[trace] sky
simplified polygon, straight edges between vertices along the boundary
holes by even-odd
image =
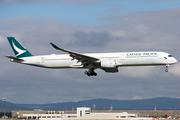
[[[99,74],[95,77],[89,77],[84,74],[85,69],[48,69],[29,66],[11,62],[3,55],[8,55],[15,56],[7,40],[7,37],[14,37],[18,40],[34,55],[66,54],[56,50],[48,43],[52,42],[62,48],[82,53],[121,52],[144,51],[163,51],[171,54],[179,61],[180,59],[180,8],[180,0],[50,0],[0,0],[0,87],[0,99],[7,98],[7,101],[15,103],[25,103],[29,104],[34,103],[48,103],[78,101],[100,98],[123,100],[147,99],[157,97],[165,97],[180,98],[180,62],[173,65],[169,66],[169,72],[165,73],[165,66],[133,67],[120,67],[118,73],[105,73],[102,69],[94,70]]]

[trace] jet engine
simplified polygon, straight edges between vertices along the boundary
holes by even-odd
[[[106,72],[113,73],[118,72],[118,67],[114,67],[116,68],[105,68],[107,69],[101,68]]]
[[[105,60],[101,61],[101,68],[115,68],[116,66],[115,60]]]
[[[118,72],[118,67],[116,67],[116,63],[115,60],[104,60],[102,61],[101,62],[101,68],[106,72],[112,72],[110,73]]]

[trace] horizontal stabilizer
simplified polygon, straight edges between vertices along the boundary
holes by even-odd
[[[25,61],[22,59],[10,56],[5,56],[5,57],[18,61]]]

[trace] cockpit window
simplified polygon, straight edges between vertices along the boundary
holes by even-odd
[[[168,55],[168,57],[172,57],[172,55]]]

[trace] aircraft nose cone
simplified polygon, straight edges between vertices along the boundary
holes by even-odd
[[[173,62],[176,63],[177,63],[177,60],[174,58]]]

